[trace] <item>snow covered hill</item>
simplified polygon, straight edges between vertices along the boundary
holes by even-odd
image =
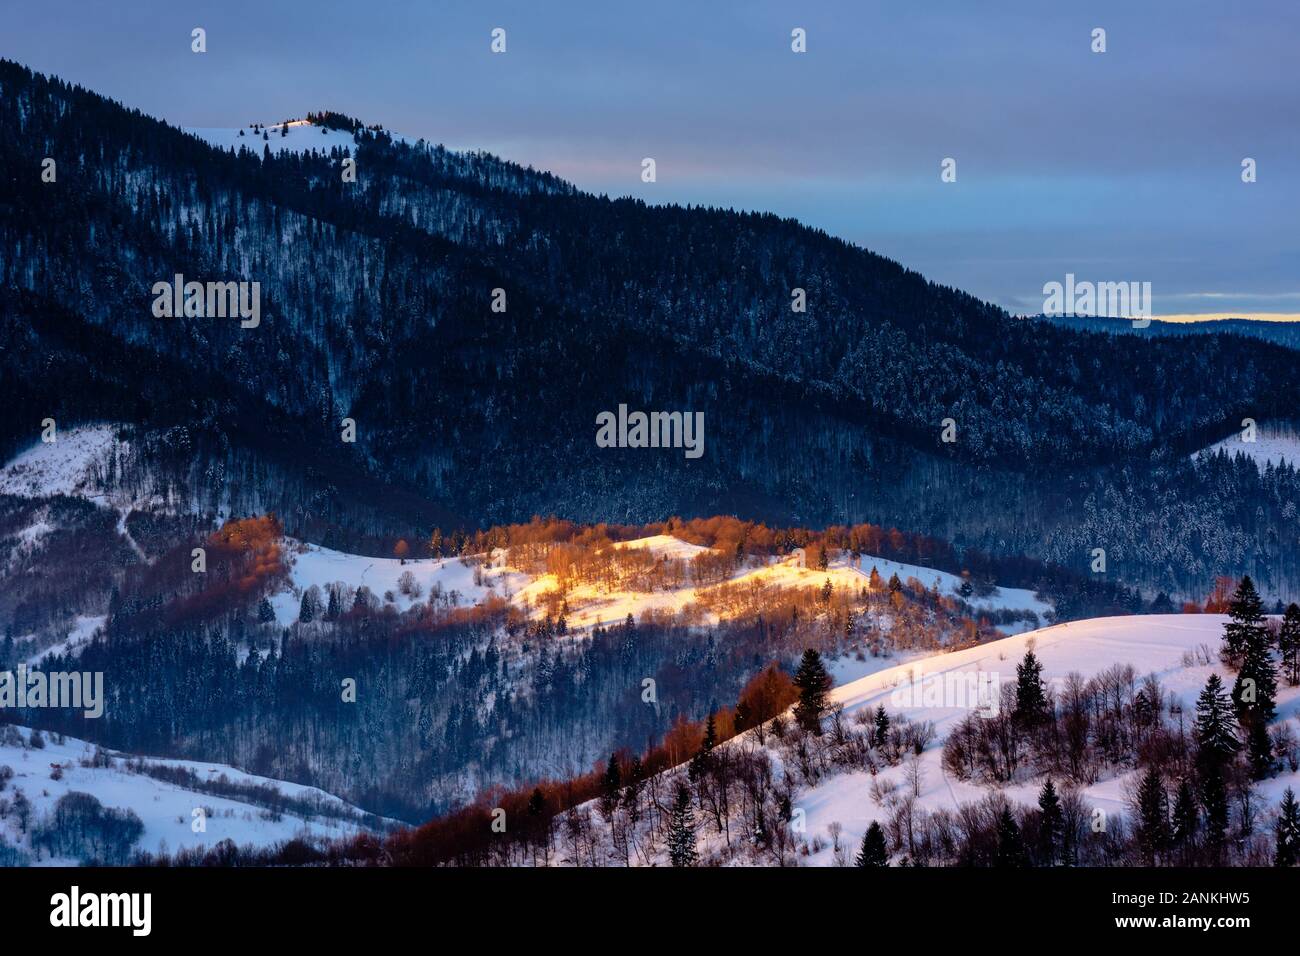
[[[400,612],[439,596],[453,606],[473,606],[491,597],[507,599],[534,617],[545,616],[546,597],[560,586],[554,573],[528,573],[512,566],[508,550],[459,558],[379,558],[349,554],[303,542],[289,541],[290,587],[271,598],[278,622],[286,625],[297,619],[302,593],[313,586],[323,590],[338,582],[353,592],[362,585]],[[653,613],[685,614],[700,623],[715,624],[727,615],[708,601],[720,585],[782,589],[821,588],[827,583],[854,593],[870,586],[870,573],[875,568],[883,584],[896,574],[902,583],[917,582],[921,588],[933,588],[946,598],[961,601],[959,576],[941,571],[864,555],[855,563],[846,556],[833,560],[825,570],[806,567],[802,550],[737,569],[716,585],[698,586],[684,581],[651,590],[583,583],[569,587],[565,593],[568,628],[581,629]],[[1051,613],[1053,606],[1026,589],[994,588],[985,594],[964,599],[973,612],[1013,611],[1035,622]],[[619,551],[643,551],[655,561],[689,562],[710,550],[662,533],[615,544]],[[1007,634],[1030,624],[1018,622],[1000,626]],[[403,575],[410,575],[405,589],[402,584]]]
[[[1089,679],[1115,665],[1132,665],[1138,679],[1154,673],[1171,702],[1180,707],[1189,728],[1195,701],[1211,673],[1218,673],[1230,688],[1235,676],[1217,660],[1227,615],[1192,614],[1110,617],[1065,623],[948,654],[940,654],[890,669],[835,688],[831,699],[843,705],[846,716],[883,707],[914,722],[933,721],[936,740],[918,759],[922,779],[916,805],[921,809],[948,808],[979,800],[989,792],[988,787],[955,779],[942,768],[942,748],[949,731],[972,711],[963,701],[947,706],[929,706],[929,693],[939,693],[944,682],[970,688],[983,678],[991,686],[1015,686],[1017,666],[1031,647],[1043,666],[1043,679],[1058,695],[1072,673]],[[808,834],[827,834],[831,823],[838,821],[855,848],[872,820],[885,822],[894,807],[890,800],[907,794],[909,767],[905,764],[881,770],[874,779],[868,773],[845,773],[801,794],[796,803],[807,812]],[[1133,784],[1131,772],[1102,778],[1080,790],[1087,804],[1112,816],[1126,813],[1126,788]],[[1278,698],[1279,722],[1295,724],[1300,711],[1300,690],[1281,683]],[[1263,782],[1259,790],[1266,803],[1275,804],[1286,786],[1300,786],[1296,773],[1287,773]],[[1033,805],[1043,779],[1034,778],[1001,789],[1010,800]],[[827,864],[833,861],[829,849],[809,857],[809,862]],[[960,684],[950,679],[958,674],[968,679]],[[887,795],[883,801],[872,797],[874,791]],[[912,688],[921,687],[920,700]]]
[[[76,792],[92,795],[106,808],[130,810],[139,817],[144,829],[133,849],[152,853],[173,852],[183,848],[212,847],[226,838],[241,846],[265,847],[300,836],[342,838],[364,829],[383,828],[388,824],[318,789],[253,775],[225,765],[191,761],[143,758],[105,750],[96,761],[96,747],[87,741],[33,732],[26,728],[0,724],[0,800],[7,808],[0,816],[0,849],[18,850],[24,861],[39,865],[76,865],[77,857],[55,856],[33,847],[33,836],[65,795]],[[16,807],[24,801],[29,805],[25,821]]]
[[[274,153],[284,151],[303,153],[313,150],[327,154],[335,147],[355,153],[355,140],[352,132],[316,125],[303,120],[295,120],[291,122],[260,127],[265,131],[265,137],[253,126],[242,128],[221,128],[185,127],[185,131],[221,149],[232,149],[238,152],[242,146],[260,156],[264,148],[268,148]]]
[[[1260,424],[1251,441],[1245,440],[1244,433],[1234,434],[1215,443],[1197,453],[1214,454],[1224,450],[1229,456],[1245,455],[1254,461],[1261,470],[1267,465],[1277,466],[1285,462],[1293,466],[1300,462],[1300,433],[1290,424],[1265,422]]]
[[[732,865],[772,864],[770,837],[780,798],[787,800],[789,842],[781,857],[787,865],[846,865],[873,822],[905,842],[913,826],[922,832],[924,815],[945,812],[956,817],[997,794],[1020,807],[1034,807],[1047,774],[1035,770],[1025,754],[1008,782],[958,778],[944,762],[945,742],[977,711],[993,712],[1008,705],[998,691],[1014,691],[1018,666],[1031,649],[1042,666],[1042,677],[1061,711],[1092,682],[1093,705],[1130,714],[1138,693],[1159,695],[1154,711],[1170,734],[1190,733],[1197,699],[1211,674],[1218,674],[1230,689],[1235,676],[1218,660],[1226,615],[1190,614],[1099,618],[1056,625],[966,649],[913,660],[835,687],[829,696],[833,711],[822,738],[802,738],[795,732],[749,731],[725,743],[736,779],[751,781],[725,801],[706,785],[694,813],[701,861]],[[1274,811],[1286,787],[1299,789],[1300,689],[1280,680],[1273,731],[1278,772],[1235,796],[1231,822],[1238,845],[1268,856]],[[1139,774],[1129,758],[1115,765],[1086,765],[1079,780],[1057,772],[1054,785],[1071,798],[1093,830],[1123,832]],[[581,806],[595,850],[557,837],[556,860],[571,863],[575,853],[593,860],[607,853],[622,863],[667,864],[666,821],[653,825],[642,819],[611,846],[608,827],[625,826],[619,810],[611,823],[596,801]],[[688,777],[682,765],[646,784],[663,804]],[[752,838],[754,808],[766,799],[768,838],[761,853]],[[870,740],[880,706],[888,713],[895,738],[880,747]],[[727,831],[715,824],[719,806],[730,803]],[[767,798],[760,782],[771,772]]]
[[[72,428],[56,433],[56,441],[37,443],[0,467],[0,494],[30,497],[46,497],[58,495],[77,496],[100,501],[114,488],[110,476],[123,456],[129,454],[129,444],[118,441],[116,425],[104,424]]]

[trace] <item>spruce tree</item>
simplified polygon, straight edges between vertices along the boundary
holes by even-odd
[[[1139,785],[1136,797],[1137,822],[1136,840],[1145,866],[1156,865],[1169,842],[1169,811],[1167,795],[1159,772],[1153,767],[1149,767]]]
[[[1253,779],[1262,780],[1272,775],[1274,767],[1273,745],[1266,724],[1260,716],[1248,716],[1246,724],[1246,753],[1251,769]]]
[[[304,591],[301,598],[299,620],[302,623],[310,623],[316,618],[318,611],[318,603],[317,592],[314,588],[309,588]]]
[[[692,758],[688,766],[688,777],[693,782],[697,781],[709,769],[712,752],[717,742],[715,713],[710,712],[707,720],[705,734],[699,750]]]
[[[1026,724],[1033,725],[1040,723],[1047,716],[1048,704],[1045,688],[1042,679],[1042,666],[1032,651],[1028,651],[1021,663],[1017,665],[1017,676],[1015,716]]]
[[[273,607],[267,598],[263,597],[259,602],[258,607],[258,621],[261,625],[275,622],[275,613]]]
[[[675,867],[692,867],[698,862],[698,854],[696,844],[695,825],[689,789],[679,784],[671,812],[668,839],[668,848],[671,864]]]
[[[1197,701],[1194,734],[1198,750],[1198,765],[1204,768],[1221,769],[1237,752],[1239,744],[1231,725],[1231,703],[1223,689],[1222,681],[1217,674],[1211,674]]]
[[[826,708],[826,697],[831,685],[831,680],[817,651],[811,648],[805,651],[793,682],[799,693],[799,699],[794,711],[796,719],[801,727],[810,732],[821,735],[821,720]]]
[[[1021,831],[1008,806],[1004,806],[997,827],[998,842],[994,864],[998,867],[1010,867],[1015,868],[1024,867],[1028,865]]]
[[[1283,672],[1288,682],[1293,686],[1300,684],[1300,605],[1293,603],[1286,608],[1279,633],[1278,642]]]
[[[1232,665],[1236,666],[1243,656],[1253,634],[1266,634],[1262,602],[1249,576],[1244,576],[1241,581],[1229,606],[1230,621],[1225,625],[1223,654]]]
[[[1205,812],[1204,829],[1204,839],[1205,845],[1211,856],[1210,863],[1219,864],[1226,844],[1229,819],[1228,800],[1222,770],[1219,766],[1212,766],[1204,773],[1201,783],[1201,801]]]
[[[1276,837],[1275,852],[1275,865],[1279,867],[1294,867],[1300,860],[1300,806],[1297,802],[1293,791],[1289,786],[1284,793],[1275,830]]]
[[[874,737],[874,745],[878,748],[884,747],[888,740],[888,736],[890,725],[890,719],[882,703],[876,710],[874,721],[875,726]]]
[[[601,781],[601,809],[607,820],[620,801],[622,785],[620,769],[616,754],[611,754],[607,767]]]
[[[1199,823],[1199,812],[1192,788],[1187,778],[1183,777],[1180,782],[1174,803],[1171,837],[1171,843],[1179,852],[1181,856],[1180,862],[1185,865],[1190,861],[1191,855],[1195,848]]]
[[[1276,669],[1271,656],[1268,632],[1263,627],[1248,632],[1239,671],[1232,695],[1240,720],[1258,717],[1266,723],[1275,717],[1275,703],[1277,688]]]
[[[1050,777],[1045,782],[1039,793],[1038,804],[1041,813],[1040,834],[1042,859],[1045,866],[1055,866],[1060,860],[1065,828],[1065,821],[1059,798]]]
[[[873,821],[864,834],[859,853],[855,859],[855,866],[860,867],[888,867],[889,859],[884,833],[878,822]]]

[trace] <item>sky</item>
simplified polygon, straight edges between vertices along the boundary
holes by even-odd
[[[592,192],[771,212],[796,218],[1017,313],[1042,312],[1048,282],[1150,282],[1156,316],[1300,317],[1300,72],[1295,68],[1300,2],[1271,0],[1242,5],[1196,0],[1059,3],[1042,0],[943,0],[800,2],[670,0],[538,3],[291,0],[184,2],[177,0],[0,0],[0,55],[91,88],[182,127],[235,127],[331,109],[454,148],[482,149],[559,175]],[[195,26],[207,33],[207,53],[190,51]],[[641,182],[643,158],[655,158],[656,182]],[[956,159],[956,182],[941,182],[941,162]],[[491,31],[505,29],[506,52],[491,52]],[[806,53],[791,51],[793,29],[806,30]],[[1255,159],[1257,181],[1241,182],[1245,158]],[[1096,28],[1105,29],[1106,52],[1092,52]]]

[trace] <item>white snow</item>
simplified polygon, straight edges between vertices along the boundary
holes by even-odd
[[[58,745],[47,732],[45,748],[33,750],[16,743],[0,743],[0,765],[8,765],[15,772],[3,795],[10,800],[18,789],[33,803],[33,824],[52,811],[59,798],[73,790],[92,794],[106,807],[129,808],[141,818],[145,831],[135,847],[152,852],[173,851],[183,847],[211,846],[228,837],[238,844],[268,845],[303,834],[342,837],[358,832],[359,824],[330,817],[306,818],[287,812],[274,819],[260,807],[237,800],[198,792],[126,770],[125,761],[130,755],[111,752],[114,759],[109,767],[80,766],[94,754],[94,744],[68,736]],[[315,795],[355,820],[362,812],[321,790],[255,776],[225,765],[162,759],[147,761],[156,765],[185,766],[209,781],[224,775],[233,783],[273,786],[287,796]],[[0,833],[8,844],[31,850],[12,815],[0,821]],[[195,833],[192,827],[195,807],[207,807],[206,831]],[[35,862],[41,865],[73,864],[77,861],[46,858]],[[16,728],[23,741],[29,741],[31,732],[25,728]],[[55,765],[61,768],[62,780],[50,779]]]
[[[46,657],[55,653],[65,654],[76,651],[94,636],[96,632],[107,622],[107,615],[77,615],[74,622],[63,639],[27,658],[28,665],[37,665]]]
[[[706,547],[686,542],[670,535],[660,534],[616,543],[614,547],[622,549],[644,549],[656,558],[689,560],[704,552],[709,551]]]
[[[55,442],[40,442],[18,455],[0,469],[0,493],[26,497],[43,497],[61,495],[95,498],[104,495],[99,480],[100,471],[112,462],[115,455],[123,454],[127,446],[116,439],[117,425],[82,426],[57,431]]]
[[[962,583],[961,577],[950,573],[870,556],[863,556],[857,565],[864,574],[869,575],[873,565],[886,583],[893,574],[897,574],[900,580],[906,584],[910,578],[914,578],[927,588],[937,583],[940,593],[947,597],[961,598],[957,590]],[[969,598],[964,599],[970,606],[978,610],[998,610],[1031,611],[1042,617],[1052,610],[1052,606],[1036,596],[1034,592],[1026,589],[996,587],[992,593],[984,596],[974,594]]]
[[[1255,461],[1261,468],[1267,464],[1278,465],[1284,461],[1294,466],[1300,464],[1300,438],[1291,432],[1272,428],[1266,424],[1258,427],[1254,441],[1245,441],[1242,434],[1236,434],[1208,446],[1204,451],[1210,455],[1224,449],[1230,456],[1243,454]]]
[[[183,127],[183,131],[199,138],[220,149],[232,149],[237,152],[244,146],[260,157],[267,146],[273,154],[284,151],[304,153],[314,150],[327,154],[335,147],[355,155],[356,145],[353,133],[311,124],[304,120],[296,120],[286,123],[264,126],[268,137],[264,140],[260,132],[255,132],[252,126],[241,128]],[[388,133],[396,141],[405,141],[404,136]]]
[[[890,714],[902,714],[915,722],[933,721],[937,737],[920,758],[922,785],[917,807],[931,810],[981,800],[990,788],[948,777],[941,765],[943,739],[971,711],[965,706],[915,706],[895,691],[926,675],[963,674],[995,674],[1003,686],[1016,681],[1016,667],[1032,644],[1048,684],[1058,684],[1073,670],[1088,678],[1116,664],[1132,664],[1139,677],[1156,673],[1165,692],[1179,697],[1187,714],[1211,673],[1218,672],[1230,688],[1233,678],[1217,660],[1226,616],[1189,614],[1110,617],[1061,624],[952,653],[936,655],[885,670],[833,689],[832,700],[843,704],[847,715],[883,704]],[[806,812],[807,834],[826,834],[830,822],[840,822],[849,845],[855,847],[873,819],[884,823],[890,812],[871,798],[872,777],[864,771],[838,774],[796,797],[795,804]],[[1104,778],[1082,790],[1088,803],[1110,814],[1126,812],[1124,792],[1131,773]],[[1278,720],[1292,720],[1300,710],[1300,690],[1279,682]],[[1282,774],[1258,785],[1264,801],[1275,804],[1285,786],[1297,786],[1297,775]],[[1001,790],[1015,803],[1034,804],[1042,781],[1036,778]],[[875,779],[880,789],[905,792],[904,766],[883,768]],[[828,849],[809,858],[812,864],[830,865],[833,853]]]
[[[281,591],[270,599],[278,620],[283,626],[297,620],[302,592],[315,585],[321,589],[323,602],[328,600],[327,586],[340,581],[353,590],[364,585],[382,602],[390,591],[394,599],[391,605],[401,612],[427,600],[437,590],[454,601],[454,606],[470,606],[480,603],[493,593],[504,596],[508,589],[523,586],[527,577],[493,562],[494,568],[482,567],[480,574],[481,584],[475,584],[475,565],[482,563],[482,556],[467,559],[468,564],[457,558],[435,559],[427,558],[379,558],[351,554],[286,538],[292,590]],[[419,595],[404,595],[398,581],[409,570],[416,583]]]

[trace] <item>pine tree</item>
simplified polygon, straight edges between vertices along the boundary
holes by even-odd
[[[889,857],[884,833],[878,822],[873,821],[868,828],[864,835],[859,852],[855,859],[855,867],[887,867],[889,863]]]
[[[258,607],[258,621],[261,625],[275,622],[275,613],[273,607],[267,598],[263,597],[259,602]]]
[[[692,758],[688,766],[688,777],[693,782],[698,781],[706,773],[710,766],[712,753],[717,742],[717,738],[715,714],[711,711],[708,717],[704,737],[699,750]]]
[[[1055,866],[1060,859],[1065,827],[1065,821],[1059,798],[1050,777],[1048,777],[1040,791],[1038,802],[1041,815],[1040,832],[1042,860],[1046,866]]]
[[[1247,631],[1238,675],[1232,695],[1240,719],[1257,716],[1266,723],[1275,717],[1275,703],[1277,688],[1276,669],[1271,657],[1269,637],[1266,629],[1261,627]]]
[[[994,865],[998,867],[1024,867],[1028,865],[1021,832],[1009,808],[1004,806],[997,827],[998,843]]]
[[[875,726],[874,737],[874,745],[878,748],[884,747],[888,740],[890,721],[889,717],[882,703],[876,710],[874,721]]]
[[[1286,608],[1279,633],[1278,642],[1283,671],[1288,682],[1293,686],[1300,684],[1300,605],[1293,603]]]
[[[1194,734],[1198,749],[1198,764],[1203,768],[1221,769],[1237,752],[1239,744],[1230,724],[1231,703],[1223,689],[1222,681],[1217,674],[1211,674],[1197,701]]]
[[[1219,863],[1226,844],[1229,819],[1228,799],[1221,768],[1213,765],[1204,774],[1201,783],[1201,800],[1205,813],[1204,829],[1205,845],[1211,856],[1211,863]]]
[[[1275,830],[1276,837],[1275,866],[1282,867],[1294,867],[1300,860],[1300,806],[1297,802],[1293,791],[1289,786],[1284,793]]]
[[[1274,759],[1272,743],[1266,723],[1259,715],[1251,715],[1246,720],[1246,753],[1254,780],[1262,780],[1272,775],[1274,768]]]
[[[314,586],[303,591],[302,598],[301,597],[299,620],[302,623],[311,623],[317,616],[319,609],[318,593]]]
[[[1224,656],[1234,667],[1241,660],[1253,634],[1258,633],[1262,634],[1266,633],[1265,629],[1262,602],[1249,576],[1245,576],[1241,580],[1229,607],[1230,622],[1225,625],[1224,640]]]
[[[1171,836],[1171,843],[1181,854],[1180,862],[1186,865],[1190,860],[1191,854],[1195,848],[1199,823],[1199,812],[1191,785],[1185,776],[1180,782],[1174,803]]]
[[[797,721],[805,730],[820,735],[821,731],[821,720],[826,708],[826,697],[831,685],[831,680],[817,651],[811,648],[805,651],[793,682],[799,693],[799,699],[794,712]]]
[[[1137,820],[1136,840],[1145,865],[1155,865],[1169,843],[1169,812],[1168,799],[1160,774],[1154,767],[1149,767],[1139,785],[1136,798]]]
[[[671,812],[668,838],[667,842],[671,865],[675,867],[692,867],[698,862],[698,854],[696,844],[695,825],[691,802],[690,792],[685,786],[679,785]]]
[[[1017,665],[1017,676],[1015,716],[1026,724],[1035,725],[1043,721],[1047,715],[1048,707],[1046,692],[1042,679],[1042,666],[1032,651],[1028,651],[1021,663]]]
[[[339,588],[332,585],[329,589],[329,598],[325,618],[328,621],[335,621],[339,618],[341,611],[339,592]]]
[[[620,769],[616,754],[611,754],[607,767],[601,781],[601,806],[602,812],[607,819],[611,816],[613,811],[618,805],[620,799],[622,785]]]

